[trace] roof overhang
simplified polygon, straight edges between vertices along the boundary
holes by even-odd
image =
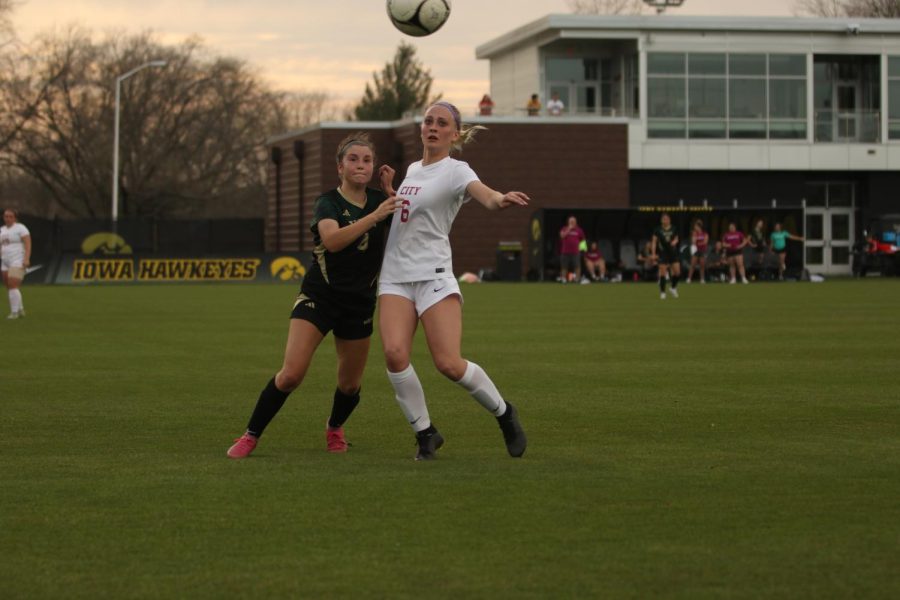
[[[669,16],[625,16],[561,15],[549,15],[515,29],[476,48],[476,59],[489,59],[513,48],[539,38],[542,44],[557,39],[616,39],[654,32],[738,33],[862,35],[894,35],[900,40],[900,19],[821,18],[775,17],[732,17],[710,16],[697,17]]]

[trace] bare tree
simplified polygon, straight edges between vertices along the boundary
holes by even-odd
[[[824,17],[842,17],[885,18],[900,18],[900,0],[794,0],[794,11],[799,14],[806,14]]]
[[[121,123],[120,160],[122,215],[173,215],[183,211],[183,207],[240,196],[264,198],[265,138],[284,126],[279,117],[285,114],[280,95],[270,91],[243,62],[229,58],[208,56],[199,40],[191,38],[178,46],[161,46],[151,35],[113,36],[96,44],[87,31],[72,30],[63,35],[44,35],[35,46],[25,87],[35,91],[55,73],[26,126],[22,127],[7,149],[5,160],[40,183],[67,214],[93,218],[108,215],[111,184],[115,79],[121,74],[151,60],[167,60],[167,68],[143,70],[123,83],[120,107]]]
[[[900,0],[847,0],[846,4],[848,16],[866,17],[875,18],[896,18],[900,17]]]
[[[33,113],[37,104],[45,94],[50,81],[58,77],[60,73],[47,73],[42,85],[25,85],[24,81],[28,78],[22,73],[28,73],[28,57],[18,42],[12,25],[11,16],[14,5],[12,0],[0,0],[0,155],[7,148],[10,142],[24,126]]]
[[[283,92],[280,96],[279,108],[282,112],[278,121],[284,131],[301,129],[322,121],[339,119],[342,113],[341,107],[331,93],[319,91],[304,91]]]
[[[845,6],[846,0],[795,0],[793,6],[794,14],[803,14],[824,17],[840,17],[846,15]]]
[[[597,14],[612,15],[627,14],[636,15],[641,13],[643,9],[643,0],[567,0],[571,10],[577,14]]]

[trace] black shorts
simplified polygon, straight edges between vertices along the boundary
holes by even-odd
[[[733,257],[738,256],[742,254],[742,250],[736,250],[726,249],[726,256],[730,258]]]
[[[681,263],[677,255],[674,251],[669,251],[667,252],[660,252],[658,260],[659,264],[663,265],[667,265],[677,263]]]
[[[701,258],[706,257],[707,253],[707,248],[703,248],[702,250],[698,248],[693,254],[693,256]]]
[[[375,306],[375,301],[366,299],[354,301],[328,294],[317,294],[300,291],[291,313],[291,318],[305,320],[316,326],[323,335],[327,335],[328,331],[333,331],[335,337],[347,340],[353,340],[369,338],[373,332],[373,322]]]
[[[580,254],[560,254],[560,268],[569,271],[574,271],[578,269],[580,265]]]

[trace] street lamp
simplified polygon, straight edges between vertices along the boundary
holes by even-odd
[[[667,8],[674,7],[680,7],[684,2],[684,0],[643,0],[646,5],[656,8],[657,14],[662,14]]]
[[[115,100],[115,113],[114,136],[112,189],[112,201],[111,210],[112,226],[115,232],[118,219],[118,198],[119,186],[118,182],[119,172],[120,104],[121,86],[122,82],[142,70],[151,67],[165,67],[168,61],[162,60],[155,60],[143,64],[121,75],[116,79]]]

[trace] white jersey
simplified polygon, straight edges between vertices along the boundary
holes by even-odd
[[[4,225],[0,227],[0,257],[6,266],[21,267],[25,257],[25,246],[22,238],[30,236],[29,230],[22,223],[16,223],[9,227]]]
[[[405,178],[397,190],[397,197],[402,200],[401,209],[394,213],[387,241],[380,277],[380,281],[390,283],[404,283],[453,278],[452,257],[449,236],[452,224],[461,206],[471,198],[465,190],[471,182],[479,180],[477,174],[464,162],[448,157],[425,167],[420,160],[410,165]]]

